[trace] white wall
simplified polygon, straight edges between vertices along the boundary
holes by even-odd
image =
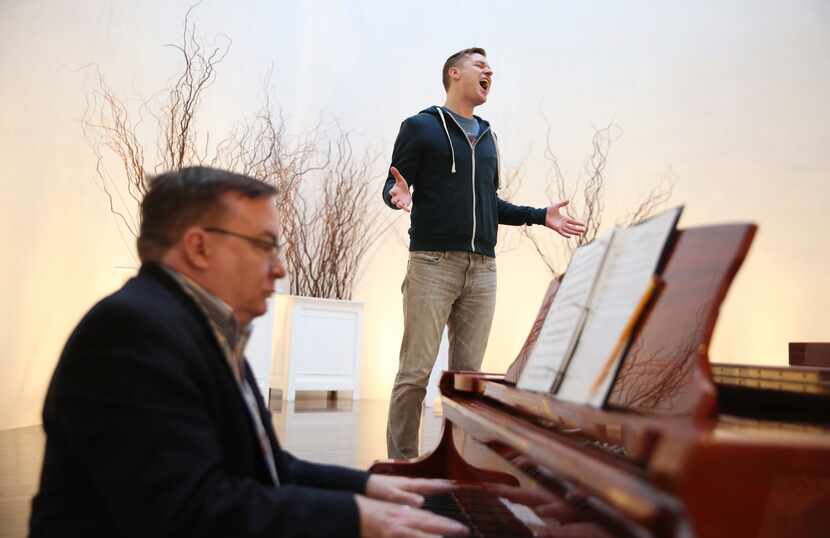
[[[830,92],[830,5],[823,1],[777,2],[539,2],[420,2],[408,7],[389,2],[226,2],[208,0],[197,8],[194,18],[202,35],[228,34],[234,44],[204,105],[202,127],[221,134],[257,109],[269,64],[274,68],[272,96],[297,130],[312,124],[323,114],[356,131],[359,140],[388,154],[402,118],[443,99],[439,70],[448,53],[472,45],[485,46],[496,74],[490,102],[479,111],[498,128],[505,158],[514,163],[527,156],[528,171],[520,201],[542,205],[544,115],[553,123],[552,142],[568,175],[578,173],[594,127],[616,121],[625,132],[612,151],[609,172],[609,220],[618,215],[670,170],[676,184],[673,201],[687,206],[681,225],[729,221],[753,221],[761,225],[753,249],[727,300],[710,355],[717,361],[786,363],[788,341],[830,339],[825,313],[830,303],[826,203],[830,199],[827,96]],[[0,327],[0,430],[38,423],[43,394],[64,340],[86,308],[126,279],[135,263],[130,237],[120,233],[96,181],[93,156],[82,136],[79,122],[95,73],[84,66],[95,62],[117,94],[137,100],[163,88],[176,73],[178,57],[162,45],[178,39],[187,2],[0,2],[0,205],[2,245]],[[359,285],[355,298],[366,302],[363,397],[386,398],[395,372],[402,321],[399,288],[406,262],[404,220],[384,241]],[[521,345],[547,283],[545,270],[525,244],[499,258],[499,304],[484,369],[503,372]]]

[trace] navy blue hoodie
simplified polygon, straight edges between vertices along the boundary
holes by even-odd
[[[454,118],[439,107],[433,106],[403,121],[394,146],[392,162],[413,189],[413,198],[410,233],[410,251],[467,251],[494,257],[498,224],[516,225],[533,224],[544,224],[547,209],[513,205],[498,198],[499,178],[499,159],[498,142],[487,121],[477,118],[481,128],[476,143],[472,145],[463,130]],[[394,185],[394,177],[390,174],[385,183],[382,193],[385,203],[394,208],[388,192]]]

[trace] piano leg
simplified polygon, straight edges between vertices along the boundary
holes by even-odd
[[[437,447],[431,452],[409,460],[380,460],[374,463],[369,469],[369,473],[428,478],[448,478],[461,482],[481,482],[498,483],[510,485],[518,485],[517,479],[508,473],[494,471],[474,466],[467,462],[456,447],[453,437],[453,428],[451,423],[445,420],[442,427],[441,439]]]

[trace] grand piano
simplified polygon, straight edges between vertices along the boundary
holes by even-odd
[[[830,537],[830,369],[805,367],[780,368],[710,364],[707,351],[722,301],[750,246],[757,228],[750,223],[676,229],[658,271],[660,286],[634,330],[603,408],[573,404],[550,394],[521,391],[514,386],[554,299],[559,281],[552,281],[524,347],[506,374],[447,371],[440,381],[444,422],[440,443],[433,451],[411,461],[376,461],[370,472],[408,476],[449,478],[459,482],[458,492],[427,498],[426,508],[467,523],[473,536],[698,537]]]

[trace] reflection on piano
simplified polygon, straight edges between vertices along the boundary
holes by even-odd
[[[413,476],[450,478],[464,484],[457,493],[427,500],[427,508],[468,523],[476,536],[775,537],[824,537],[830,535],[830,369],[810,368],[818,375],[805,380],[819,390],[799,390],[798,374],[776,387],[734,383],[735,365],[709,365],[707,350],[722,301],[749,248],[756,229],[753,225],[724,225],[678,230],[660,274],[663,284],[635,330],[605,407],[601,409],[560,401],[553,395],[519,391],[514,385],[555,295],[558,282],[552,282],[530,335],[516,360],[505,375],[445,371],[441,381],[444,427],[440,444],[430,453],[410,461],[377,461],[371,472]],[[757,366],[754,371],[776,370]]]

